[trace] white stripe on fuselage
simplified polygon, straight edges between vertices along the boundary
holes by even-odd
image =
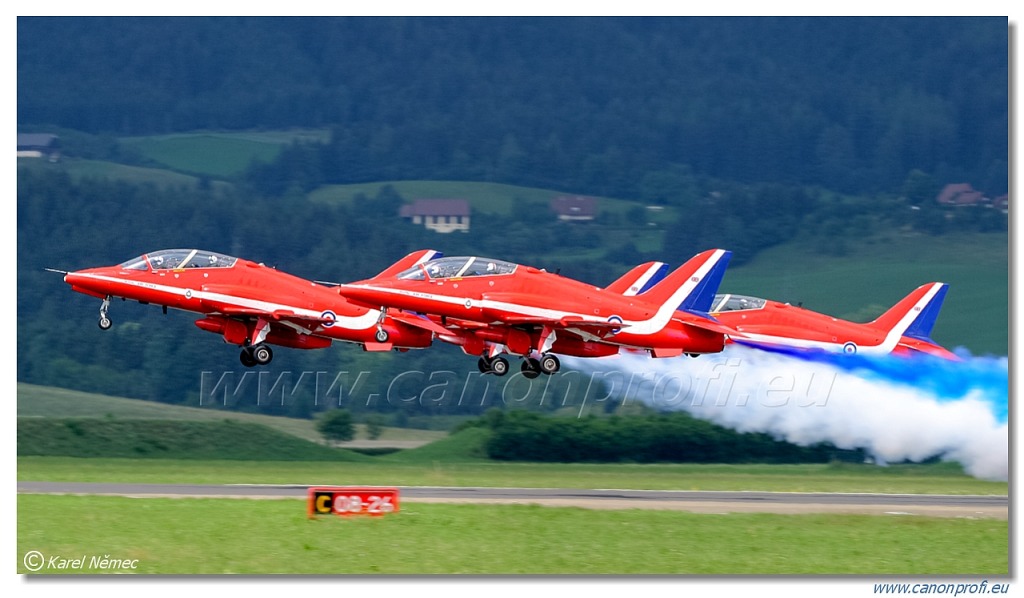
[[[896,325],[891,328],[882,342],[874,345],[860,345],[854,344],[858,353],[884,355],[892,352],[899,343],[907,329],[933,299],[941,287],[941,283],[932,286],[899,321]],[[843,352],[846,345],[852,341],[837,342],[817,341],[813,340],[743,332],[733,335],[735,340],[775,345],[789,346],[806,349],[817,349],[833,352]]]
[[[465,297],[457,297],[370,285],[343,285],[351,288],[372,290],[401,296],[428,300],[446,304],[474,308],[501,310],[517,316],[533,317],[541,319],[560,320],[566,317],[577,317],[584,320],[593,319],[592,315],[569,312],[486,299],[475,300]],[[672,318],[678,305],[690,294],[724,254],[724,250],[717,250],[695,273],[682,284],[651,318],[644,320],[624,320],[621,334],[638,335],[644,336],[654,334],[662,330]],[[610,339],[602,339],[606,342],[614,342]],[[494,324],[504,324],[500,320]]]
[[[215,301],[237,307],[265,311],[271,314],[278,310],[289,310],[297,315],[313,319],[320,319],[322,312],[279,303],[271,302],[224,294],[204,291],[200,289],[187,289],[171,285],[166,285],[87,273],[72,273],[77,276],[153,290],[187,298],[186,291],[190,291],[192,299]],[[372,310],[356,317],[337,315],[332,327],[338,327],[354,330],[364,330],[376,325],[380,313]]]

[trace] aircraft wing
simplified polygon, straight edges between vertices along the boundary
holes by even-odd
[[[591,328],[621,329],[626,326],[620,322],[610,322],[606,320],[591,319],[569,316],[558,319],[523,316],[506,316],[499,318],[501,322],[511,325],[530,325],[559,327],[564,328],[585,326]]]
[[[434,332],[435,334],[444,335],[450,334],[450,331],[427,317],[414,314],[398,310],[390,310],[387,315],[396,321],[411,326]]]
[[[688,317],[676,317],[676,319],[685,324],[710,331],[733,336],[740,335],[736,330],[721,323],[716,320],[699,316],[691,315]]]
[[[291,310],[286,310],[282,309],[270,311],[253,308],[248,308],[229,306],[225,306],[217,311],[219,313],[227,316],[236,317],[262,317],[277,320],[287,320],[306,323],[311,323],[324,324],[333,322],[331,318],[326,318],[318,314],[314,316],[302,314],[298,314]]]
[[[610,321],[598,319],[591,319],[574,316],[569,316],[558,319],[523,316],[508,316],[500,318],[501,323],[511,326],[529,326],[548,327],[554,330],[565,330],[571,333],[585,333],[596,337],[603,338],[629,326],[617,321]]]

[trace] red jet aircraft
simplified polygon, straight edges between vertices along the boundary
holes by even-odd
[[[665,265],[655,262],[638,266],[605,289],[531,267],[483,257],[447,257],[417,264],[393,277],[379,276],[373,279],[339,286],[339,292],[350,300],[368,307],[393,308],[428,315],[447,331],[438,338],[461,346],[466,354],[481,356],[478,365],[482,372],[503,375],[508,372],[509,362],[498,354],[505,351],[525,357],[521,370],[529,377],[557,372],[561,366],[555,353],[589,358],[616,354],[621,347],[646,350],[656,357],[719,352],[724,346],[727,329],[706,315],[732,253],[719,248],[701,253],[656,284]]]
[[[935,343],[929,336],[940,310],[948,288],[947,284],[933,282],[919,287],[872,322],[860,324],[843,320],[788,304],[742,295],[722,294],[716,295],[711,313],[718,321],[736,330],[730,337],[731,342],[758,347],[786,347],[804,350],[819,350],[832,352],[872,354],[903,354],[924,353],[954,360],[959,359],[956,355]]]
[[[432,343],[434,333],[446,331],[428,320],[399,312],[387,317],[383,312],[350,303],[328,286],[293,276],[262,264],[209,251],[194,249],[173,249],[147,253],[116,266],[94,268],[72,272],[59,271],[74,290],[103,300],[100,308],[99,327],[105,331],[112,326],[108,313],[111,298],[115,297],[162,305],[165,313],[169,307],[203,314],[195,325],[204,330],[222,335],[225,341],[242,347],[240,359],[245,366],[266,365],[274,355],[269,345],[303,349],[326,348],[335,340],[361,344],[368,352],[427,347]],[[434,250],[411,254],[379,275],[388,277],[436,256]]]

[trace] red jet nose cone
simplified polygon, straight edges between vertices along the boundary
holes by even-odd
[[[72,290],[85,294],[103,298],[111,294],[112,283],[107,278],[110,274],[110,268],[95,268],[66,273],[64,277],[64,281],[72,286]]]
[[[359,285],[339,285],[338,290],[339,294],[352,302],[376,308],[383,304],[381,301],[387,298],[389,294],[376,288]]]

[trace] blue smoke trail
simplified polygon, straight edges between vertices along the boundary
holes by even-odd
[[[572,367],[592,373],[611,385],[609,393],[623,402],[638,400],[659,410],[686,410],[690,414],[742,432],[764,432],[799,445],[829,442],[840,448],[864,450],[881,462],[920,461],[937,455],[962,464],[967,472],[979,478],[1004,480],[1008,479],[1008,359],[962,355],[962,361],[950,361],[925,355],[912,357],[849,355],[809,352],[767,351],[732,345],[721,353],[694,358],[653,359],[644,354],[626,354],[604,359],[571,359]]]
[[[825,364],[874,380],[908,386],[928,392],[939,402],[955,401],[974,393],[990,405],[993,413],[1000,422],[1006,422],[1008,415],[1008,357],[975,357],[965,349],[957,349],[956,353],[963,361],[953,361],[925,354],[916,354],[912,356],[849,354],[842,354],[811,350],[799,350],[782,347],[758,348],[762,350],[809,362]]]

